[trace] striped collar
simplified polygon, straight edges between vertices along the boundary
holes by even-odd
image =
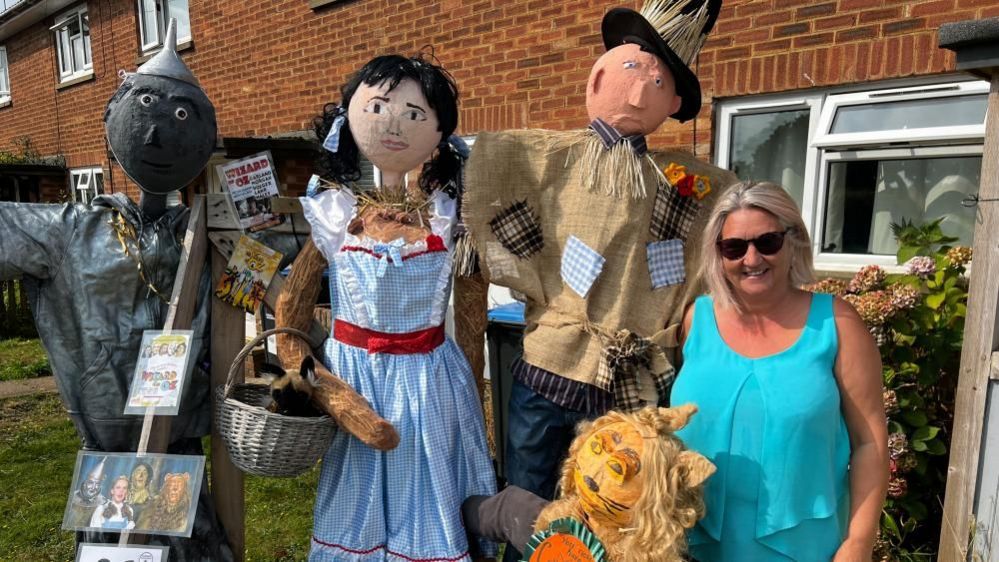
[[[609,149],[623,139],[629,144],[636,155],[640,157],[645,155],[648,151],[646,140],[644,135],[638,135],[622,136],[616,129],[599,118],[597,118],[588,126],[597,133],[605,147]]]

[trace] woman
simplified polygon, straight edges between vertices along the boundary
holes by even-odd
[[[314,124],[324,149],[323,175],[337,186],[302,200],[304,213],[312,228],[311,240],[296,260],[286,289],[329,268],[334,326],[326,347],[325,366],[359,392],[398,433],[399,445],[388,452],[373,449],[346,431],[339,431],[324,459],[315,508],[311,561],[469,560],[469,548],[460,516],[460,504],[469,495],[494,493],[495,479],[486,443],[481,407],[467,360],[443,329],[450,287],[453,242],[461,159],[447,140],[457,125],[457,90],[449,75],[429,60],[391,55],[370,60],[343,88],[341,105],[328,105]],[[360,155],[374,163],[381,172],[381,187],[373,192],[354,192],[349,186],[360,178]],[[278,325],[301,326],[296,310],[312,311],[290,295],[283,295],[278,304]],[[279,346],[283,364],[300,364],[293,349]],[[407,186],[406,174],[424,165],[417,186]]]
[[[126,501],[129,493],[129,479],[124,475],[120,475],[114,481],[107,502],[97,507],[91,518],[90,527],[97,527],[105,529],[129,530],[135,528],[135,520],[132,508]]]
[[[677,435],[719,467],[704,489],[707,514],[689,536],[691,554],[701,561],[870,561],[888,478],[886,417],[883,409],[880,356],[873,339],[857,312],[846,302],[826,294],[812,294],[798,288],[814,279],[810,241],[796,204],[780,186],[769,183],[741,183],[733,186],[719,199],[708,222],[700,274],[710,291],[686,311],[683,328],[684,362],[671,394],[671,404],[696,403],[700,413]]]

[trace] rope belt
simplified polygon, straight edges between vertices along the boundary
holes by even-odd
[[[445,331],[444,324],[418,331],[406,333],[388,333],[372,330],[337,319],[334,323],[333,334],[334,339],[348,345],[365,349],[370,353],[383,353],[403,355],[429,353],[445,342]]]

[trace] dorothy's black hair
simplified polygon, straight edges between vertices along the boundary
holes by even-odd
[[[462,155],[447,141],[457,126],[458,112],[458,90],[453,78],[443,68],[419,54],[411,58],[398,55],[381,56],[371,60],[354,75],[341,90],[341,104],[330,103],[325,105],[322,114],[314,118],[313,127],[320,143],[325,139],[335,119],[340,116],[346,119],[351,98],[361,84],[377,85],[387,81],[391,91],[404,79],[412,79],[418,83],[431,108],[435,110],[439,123],[441,140],[430,160],[424,164],[419,181],[420,188],[428,194],[438,189],[443,190],[454,199],[459,195]],[[359,149],[347,125],[340,129],[339,147],[335,154],[321,148],[317,164],[319,175],[336,183],[345,184],[358,181],[361,177]]]

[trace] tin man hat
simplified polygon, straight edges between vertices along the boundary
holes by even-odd
[[[716,20],[723,0],[647,0],[640,12],[625,8],[614,8],[607,12],[602,21],[601,31],[605,47],[609,50],[626,43],[634,43],[663,60],[672,73],[676,84],[677,93],[682,99],[681,107],[673,117],[681,122],[694,118],[701,108],[701,91],[699,81],[689,66],[699,52]]]
[[[176,32],[176,20],[172,17],[169,22],[163,46],[161,50],[137,69],[135,74],[140,74],[166,77],[189,83],[200,88],[200,84],[193,74],[177,53]]]

